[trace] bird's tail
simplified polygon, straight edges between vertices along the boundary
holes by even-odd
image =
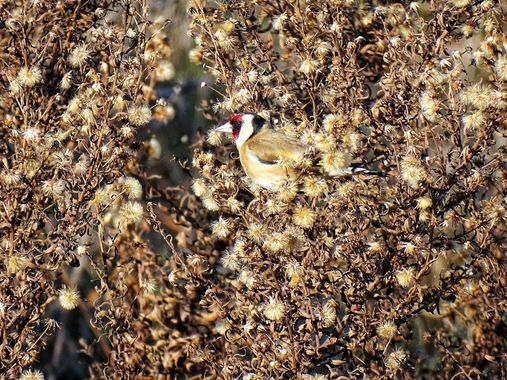
[[[372,175],[379,176],[383,177],[386,176],[386,173],[382,171],[370,169],[363,166],[352,166],[348,168],[347,167],[348,174],[352,175],[356,175],[360,174],[365,175]]]
[[[355,175],[372,175],[376,176],[385,177],[386,173],[382,171],[377,170],[373,170],[363,166],[358,165],[354,165],[344,169],[327,172],[328,176],[337,177]]]

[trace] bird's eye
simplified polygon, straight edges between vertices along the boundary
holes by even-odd
[[[238,139],[241,128],[241,123],[239,122],[234,122],[233,124],[232,122],[233,135],[235,140],[237,140]]]

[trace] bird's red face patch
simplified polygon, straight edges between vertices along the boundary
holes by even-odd
[[[239,136],[243,122],[242,116],[240,114],[236,114],[232,116],[230,120],[230,124],[232,125],[233,131],[233,136],[236,141],[239,137]]]

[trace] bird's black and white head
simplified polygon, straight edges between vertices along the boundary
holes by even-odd
[[[245,113],[240,114],[235,114],[231,117],[229,121],[216,129],[217,131],[221,132],[225,132],[232,133],[238,149],[250,138],[261,130],[265,126],[267,125],[267,121],[263,118],[257,114]]]

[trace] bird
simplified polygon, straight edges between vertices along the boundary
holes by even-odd
[[[232,115],[228,122],[216,128],[216,132],[232,133],[238,151],[241,164],[246,174],[255,184],[272,191],[276,191],[288,180],[296,180],[301,173],[298,169],[286,166],[284,162],[302,157],[312,150],[310,146],[295,138],[274,130],[270,123],[258,114],[250,113],[238,113]],[[360,174],[384,176],[383,172],[369,169],[361,166],[351,166],[341,171],[324,173],[331,177]],[[321,166],[318,162],[312,169],[324,174]]]

